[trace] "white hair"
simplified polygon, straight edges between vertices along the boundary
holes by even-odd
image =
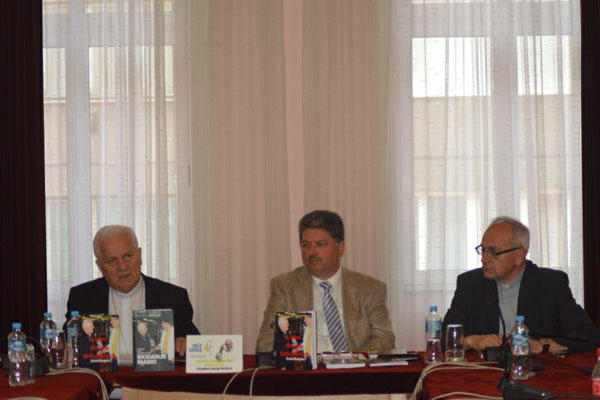
[[[508,224],[511,229],[512,233],[512,242],[513,246],[518,246],[522,247],[526,250],[529,250],[530,237],[530,233],[528,228],[522,223],[516,219],[511,217],[505,216],[500,216],[493,219],[489,225],[488,229],[494,225],[503,224]]]
[[[283,331],[283,329],[282,325],[285,323],[289,323],[289,321],[287,317],[279,317],[278,322],[277,320],[279,328]]]
[[[137,329],[140,334],[142,334],[141,329],[142,327],[146,327],[147,329],[147,324],[144,322],[139,322],[137,325]]]
[[[88,319],[84,319],[82,323],[82,329],[85,326],[89,327],[94,328],[94,325],[92,320]]]
[[[97,260],[101,260],[103,255],[100,248],[102,243],[106,240],[110,239],[120,234],[124,233],[128,234],[132,243],[136,249],[139,247],[137,238],[135,233],[131,227],[120,225],[108,225],[101,228],[96,234],[93,241],[93,246],[94,254]]]

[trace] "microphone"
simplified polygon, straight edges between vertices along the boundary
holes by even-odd
[[[511,367],[511,365],[510,358],[511,360],[512,356],[510,353],[507,357],[509,358],[508,362],[505,362],[504,367],[504,371],[503,375],[499,381],[497,387],[503,391],[505,387],[510,380],[509,379]]]
[[[503,400],[519,400],[523,399],[534,400],[545,400],[550,398],[551,394],[548,390],[510,380],[511,363],[512,359],[512,354],[508,353],[505,358],[504,373],[498,383],[497,387],[503,391]]]
[[[499,381],[497,387],[503,391],[503,399],[509,400],[518,399],[538,399],[542,400],[558,397],[564,397],[567,395],[558,395],[552,396],[550,392],[546,389],[540,388],[514,381],[509,380],[510,372],[511,357],[510,353],[508,356],[508,361],[505,367],[503,375]],[[578,370],[586,374],[590,374],[593,370],[590,368],[577,366],[561,362],[550,360],[532,355],[525,356],[533,360],[538,360]]]
[[[500,347],[488,347],[484,349],[483,354],[486,361],[498,361],[500,366],[504,366],[506,362],[508,350],[508,339],[506,335],[506,326],[499,303],[499,300],[497,290],[492,291],[492,298],[498,310],[503,332],[502,339],[502,343]],[[529,337],[546,338],[559,338],[579,342],[589,343],[590,339],[585,336],[562,334],[557,334],[538,331],[529,331]]]
[[[511,357],[510,356],[511,354],[508,347],[509,342],[506,333],[506,327],[504,319],[498,302],[497,291],[496,293],[496,297],[499,313],[500,319],[502,324],[503,332],[501,350],[498,360],[500,366],[506,364],[510,366],[510,361]]]
[[[494,288],[492,295],[493,302],[496,306],[496,308],[499,312],[499,316],[502,327],[502,342],[500,346],[493,346],[485,348],[483,352],[484,358],[488,361],[498,361],[500,366],[504,366],[506,362],[508,345],[508,340],[506,334],[506,326],[499,303],[497,288]],[[507,363],[510,365],[510,362]]]
[[[506,400],[520,399],[535,400],[544,400],[552,398],[551,392],[543,388],[539,388],[514,381],[508,381],[503,388],[503,399]]]
[[[594,368],[582,367],[566,363],[540,357],[531,354],[527,356],[533,360],[537,360],[541,361],[545,363],[549,363],[558,365],[575,369],[580,371],[586,374],[591,374],[593,369]]]
[[[535,400],[547,400],[559,398],[580,398],[600,400],[600,396],[569,394],[552,394],[549,390],[529,385],[514,381],[508,381],[503,389],[503,400],[518,400],[522,399]]]

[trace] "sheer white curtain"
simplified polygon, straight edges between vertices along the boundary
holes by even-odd
[[[186,285],[192,277],[189,214],[189,134],[187,93],[186,42],[176,44],[175,39],[185,27],[186,1],[179,1],[177,13],[173,1],[121,0],[46,0],[44,4],[44,55],[47,215],[49,308],[58,322],[64,320],[66,297],[71,286],[99,276],[94,260],[91,243],[93,235],[102,225],[118,223],[131,226],[137,233],[143,252],[143,272],[162,279]],[[183,24],[175,24],[176,16]]]
[[[193,100],[190,106],[199,112],[192,119],[192,170],[194,193],[194,218],[196,251],[197,291],[202,300],[193,304],[201,322],[200,330],[206,333],[243,333],[245,353],[253,352],[269,290],[269,278],[290,269],[290,210],[287,158],[283,10],[281,1],[263,0],[244,1],[224,0],[209,2],[191,2],[190,54]]]
[[[337,211],[344,219],[346,231],[346,250],[342,265],[383,279],[386,268],[382,261],[382,234],[381,225],[386,216],[382,213],[381,202],[385,195],[382,177],[384,151],[380,123],[380,107],[378,89],[379,70],[377,51],[378,30],[376,9],[372,3],[363,1],[334,0],[325,2],[313,0],[303,2],[304,13],[303,30],[304,67],[303,76],[304,144],[305,210],[328,209]]]
[[[251,353],[268,295],[269,278],[290,269],[290,206],[287,159],[284,46],[282,3],[269,0],[238,1],[100,0],[44,0],[45,73],[49,307],[59,322],[63,319],[69,287],[100,275],[93,262],[91,242],[95,230],[108,223],[123,223],[135,228],[143,251],[143,272],[188,288],[195,311],[194,320],[203,333],[242,332],[245,336],[244,350]]]
[[[387,149],[390,168],[386,177],[390,190],[395,196],[387,205],[391,221],[386,253],[390,258],[389,281],[394,324],[400,346],[422,349],[423,317],[429,304],[437,304],[443,314],[449,307],[458,273],[481,265],[474,250],[488,222],[497,215],[510,215],[520,219],[530,227],[532,237],[529,258],[541,266],[562,269],[568,272],[575,296],[582,304],[582,240],[580,142],[580,85],[579,68],[580,48],[579,1],[413,1],[391,1],[384,14],[384,30],[389,33],[386,55],[388,59]]]
[[[307,209],[325,207],[341,211],[348,227],[347,252],[343,264],[383,278],[388,284],[391,313],[398,347],[423,349],[423,321],[430,304],[437,304],[442,314],[449,308],[458,273],[480,266],[475,249],[488,222],[497,215],[511,215],[522,220],[531,228],[532,242],[529,257],[541,266],[567,270],[576,299],[582,300],[579,66],[579,1],[474,1],[398,0],[383,2],[306,0],[304,4],[303,56],[305,197]]]
[[[107,223],[126,223],[136,228],[144,251],[144,272],[189,288],[198,327],[205,333],[243,333],[245,352],[252,352],[268,294],[269,279],[300,264],[295,225],[303,213],[319,207],[336,210],[345,218],[348,248],[342,264],[387,281],[391,314],[399,348],[423,349],[423,321],[429,304],[437,304],[443,314],[449,306],[457,274],[480,265],[474,250],[489,220],[502,213],[522,219],[533,231],[530,258],[542,266],[567,270],[577,300],[582,299],[579,64],[579,0],[553,1],[327,0],[210,0],[194,1],[46,0],[44,13],[48,248],[50,309],[62,317],[69,286],[96,277],[90,239],[97,228]]]

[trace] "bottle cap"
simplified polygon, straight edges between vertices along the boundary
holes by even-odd
[[[14,329],[21,329],[21,323],[19,322],[13,322],[12,327]]]
[[[431,311],[429,312],[436,311],[437,313],[437,305],[430,305],[429,310]]]
[[[44,312],[44,317],[47,318],[52,318],[52,313],[48,312],[46,312],[45,314]]]
[[[515,321],[518,322],[524,322],[525,319],[524,316],[516,316]]]
[[[71,315],[72,318],[80,316],[79,315],[79,311],[73,311],[72,310]]]

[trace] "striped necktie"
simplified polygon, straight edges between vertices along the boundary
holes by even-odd
[[[325,281],[318,284],[323,290],[323,308],[331,342],[335,353],[338,353],[349,350],[347,342],[341,322],[336,303],[330,293],[332,286],[329,282]]]

